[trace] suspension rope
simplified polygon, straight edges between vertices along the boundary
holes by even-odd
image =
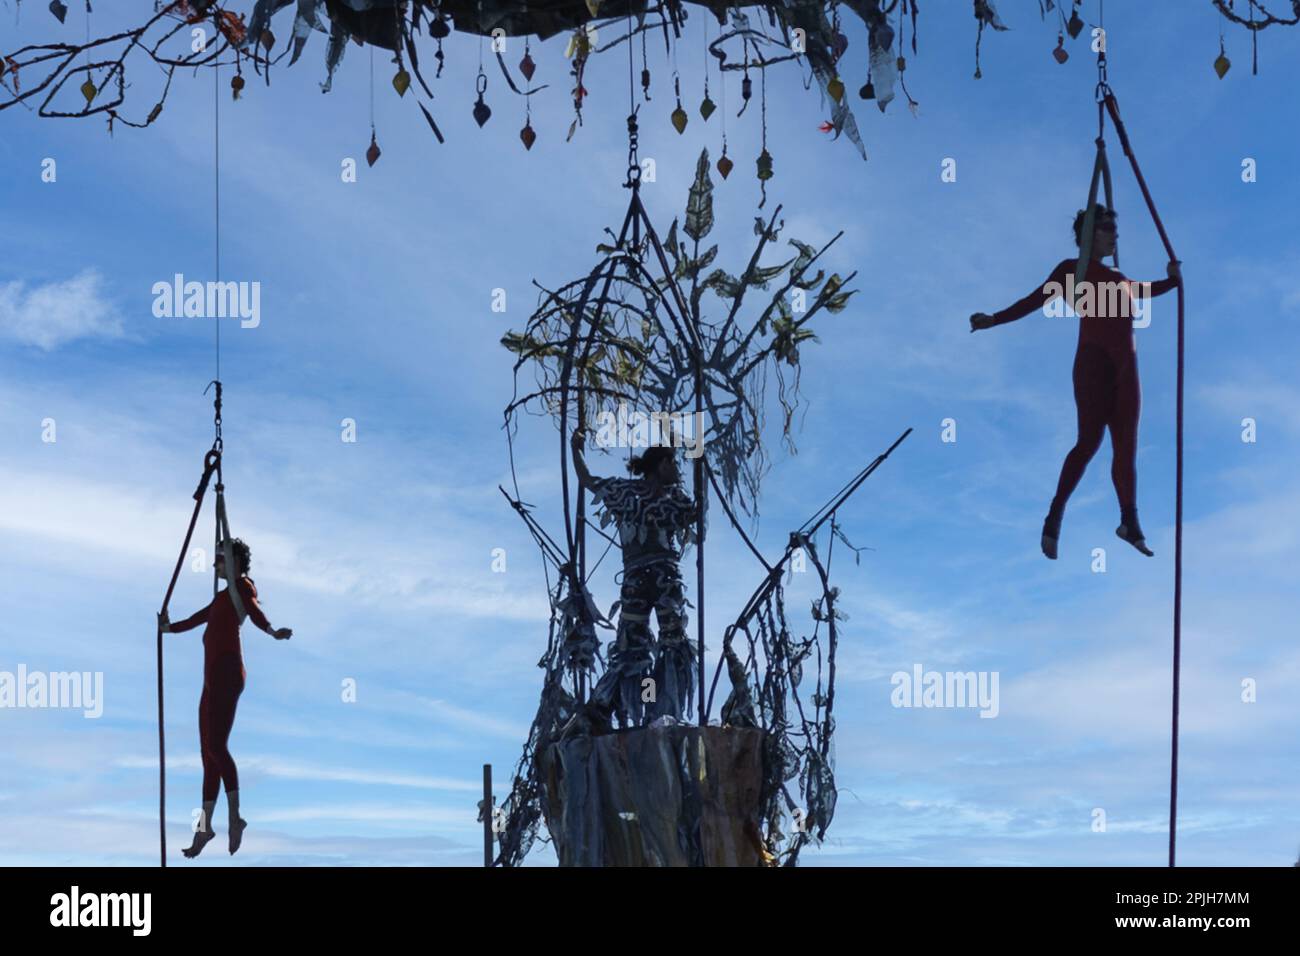
[[[189,548],[211,477],[216,476],[216,523],[214,552],[222,551],[230,581],[238,581],[225,506],[222,472],[223,453],[220,318],[214,315],[214,360],[215,376],[204,391],[214,387],[214,441],[204,460],[203,472],[193,496],[195,505],[158,615],[156,637],[156,670],[159,751],[159,816],[160,866],[167,867],[166,834],[166,770],[163,623]],[[219,282],[221,273],[220,246],[220,86],[219,77],[221,29],[214,13],[215,43],[219,46],[213,65],[214,84],[213,139],[214,202],[213,210],[214,232],[214,280]],[[242,623],[247,615],[237,587],[229,587],[238,622]],[[216,598],[218,583],[214,561],[213,594]]]
[[[1175,867],[1176,857],[1180,698],[1184,451],[1185,333],[1185,288],[1180,269],[1177,276],[1176,394],[1175,560],[1174,565],[1172,692],[1168,866]],[[1099,106],[1098,164],[1103,164],[1104,148],[1101,132],[1105,114],[1109,116],[1169,260],[1174,263],[1179,261],[1142,173],[1119,111],[1118,103],[1106,80],[1105,57],[1106,36],[1103,29],[1098,59],[1099,79],[1096,94]],[[1081,247],[1080,260],[1085,267],[1091,244],[1091,217],[1098,172],[1095,167],[1083,237],[1088,246]],[[1105,168],[1107,203],[1111,208],[1109,170]]]

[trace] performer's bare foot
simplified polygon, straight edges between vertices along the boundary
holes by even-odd
[[[1129,543],[1136,549],[1143,554],[1147,556],[1154,556],[1154,552],[1149,549],[1146,544],[1145,539],[1139,527],[1132,527],[1122,524],[1116,529],[1117,536]]]
[[[1049,514],[1044,523],[1041,539],[1041,547],[1045,556],[1052,560],[1056,560],[1058,555],[1058,541],[1061,521],[1059,517],[1054,517]]]
[[[191,846],[182,850],[183,855],[187,858],[191,859],[195,858],[201,853],[203,849],[216,835],[215,830],[204,830],[196,831]]]
[[[241,845],[243,832],[247,826],[247,821],[241,818],[236,818],[229,826],[228,842],[229,852],[232,855],[237,852]]]

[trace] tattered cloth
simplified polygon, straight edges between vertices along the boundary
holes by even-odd
[[[550,746],[541,754],[541,770],[546,783],[545,818],[562,866],[762,866],[764,858],[759,826],[763,768],[763,732],[757,729],[668,725],[632,729],[605,735],[576,737]]]
[[[643,478],[592,478],[590,485],[594,501],[600,509],[602,528],[614,523],[618,528],[625,569],[659,559],[676,560],[680,558],[682,548],[694,540],[695,503],[677,483],[656,488]]]

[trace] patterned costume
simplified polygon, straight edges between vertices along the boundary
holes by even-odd
[[[694,540],[695,504],[678,483],[657,488],[644,479],[594,478],[589,485],[602,512],[601,525],[617,524],[623,555],[623,566],[617,635],[610,649],[607,669],[592,693],[594,703],[619,714],[624,724],[639,725],[661,715],[681,719],[690,712],[695,689],[697,654],[687,635],[687,603],[679,567],[682,547]],[[655,701],[642,701],[643,682],[646,677],[653,677]],[[652,610],[658,623],[658,640],[651,634],[649,621]]]

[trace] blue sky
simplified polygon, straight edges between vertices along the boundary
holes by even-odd
[[[1011,32],[984,35],[982,80],[972,80],[974,27],[967,4],[926,8],[907,74],[919,117],[897,100],[884,115],[853,98],[870,159],[816,130],[826,111],[791,66],[768,77],[768,136],[776,170],[765,211],[757,208],[758,110],[734,118],[740,81],[727,77],[730,180],[714,182],[720,265],[738,273],[752,250],[753,217],[783,203],[784,233],[819,246],[843,228],[827,267],[857,273],[850,308],[817,323],[821,344],[802,349],[806,410],[796,456],[775,455],[757,535],[766,553],[907,426],[917,429],[842,514],[851,541],[874,549],[834,569],[848,617],[841,649],[836,750],[840,803],[827,843],[804,851],[806,865],[1162,864],[1166,842],[1174,499],[1174,299],[1156,300],[1151,327],[1137,332],[1143,384],[1138,497],[1154,560],[1120,545],[1106,443],[1070,503],[1057,563],[1038,553],[1038,530],[1073,432],[1073,324],[1037,316],[972,337],[966,317],[1019,299],[1071,252],[1070,219],[1085,199],[1095,137],[1094,66],[1081,40],[1063,67],[1049,57],[1057,34],[1031,1],[1000,4]],[[221,101],[223,278],[262,283],[262,325],[223,328],[228,494],[234,531],[253,545],[254,573],[271,621],[296,629],[288,644],[245,629],[247,681],[232,742],[250,828],[237,864],[474,864],[482,858],[476,812],[482,763],[495,765],[501,797],[537,702],[547,609],[540,559],[496,488],[510,477],[500,414],[511,394],[511,356],[496,343],[533,311],[536,281],[552,288],[589,270],[604,227],[617,228],[625,207],[626,59],[611,53],[589,64],[585,124],[566,145],[569,85],[561,38],[536,46],[535,147],[526,154],[517,137],[524,109],[491,66],[486,128],[471,120],[477,40],[453,36],[432,109],[448,141],[440,146],[376,57],[376,122],[383,158],[368,169],[368,54],[351,46],[330,94],[322,97],[324,37],[315,34],[300,63]],[[154,318],[150,288],[175,274],[210,279],[213,247],[212,76],[178,76],[160,121],[144,133],[5,111],[0,125],[0,669],[103,671],[104,716],[57,710],[0,710],[0,862],[152,865],[158,858],[153,620],[179,545],[211,427],[212,320]],[[1245,33],[1228,31],[1232,72],[1217,80],[1218,19],[1209,4],[1110,4],[1110,79],[1186,274],[1188,294],[1180,863],[1285,865],[1300,852],[1300,653],[1294,641],[1299,393],[1294,376],[1300,297],[1295,131],[1286,114],[1300,75],[1295,34],[1266,30],[1254,78]],[[642,108],[642,152],[658,165],[643,197],[662,232],[682,209],[700,148],[719,153],[721,111],[701,122],[703,20],[694,9],[679,61],[690,123],[683,137],[671,130],[671,70],[651,44],[652,101]],[[169,848],[183,846],[199,787],[196,712],[203,656],[198,631],[168,638]],[[890,674],[925,669],[999,672],[1001,713],[892,707]],[[1113,143],[1123,269],[1137,279],[1164,275],[1163,251]],[[711,543],[710,644],[759,577],[738,543],[716,533]],[[521,437],[519,479],[527,501],[557,500],[551,432],[534,421]],[[6,11],[5,47],[60,35],[45,10]],[[185,573],[172,605],[175,618],[205,603],[211,577]],[[865,37],[850,22],[846,82],[852,94],[865,76]],[[149,108],[147,68],[138,67],[141,113]],[[357,443],[340,441],[341,419],[357,421]],[[229,865],[218,843],[196,865]],[[492,573],[491,549],[506,548],[507,572]],[[358,182],[341,182],[341,162],[359,161]],[[1107,548],[1107,572],[1091,571],[1094,547]],[[41,182],[44,158],[57,160],[58,182]],[[1240,440],[1244,417],[1257,420],[1258,441]],[[943,159],[957,160],[957,182],[940,181]],[[1245,157],[1257,160],[1258,182],[1241,181]],[[357,681],[357,703],[340,702],[345,679]],[[1106,810],[1107,833],[1092,832],[1093,808]],[[1257,703],[1241,702],[1244,679],[1257,681]],[[507,312],[490,310],[495,288],[507,290]],[[44,418],[57,421],[57,442],[41,441]],[[946,418],[957,421],[957,442],[940,440]]]

